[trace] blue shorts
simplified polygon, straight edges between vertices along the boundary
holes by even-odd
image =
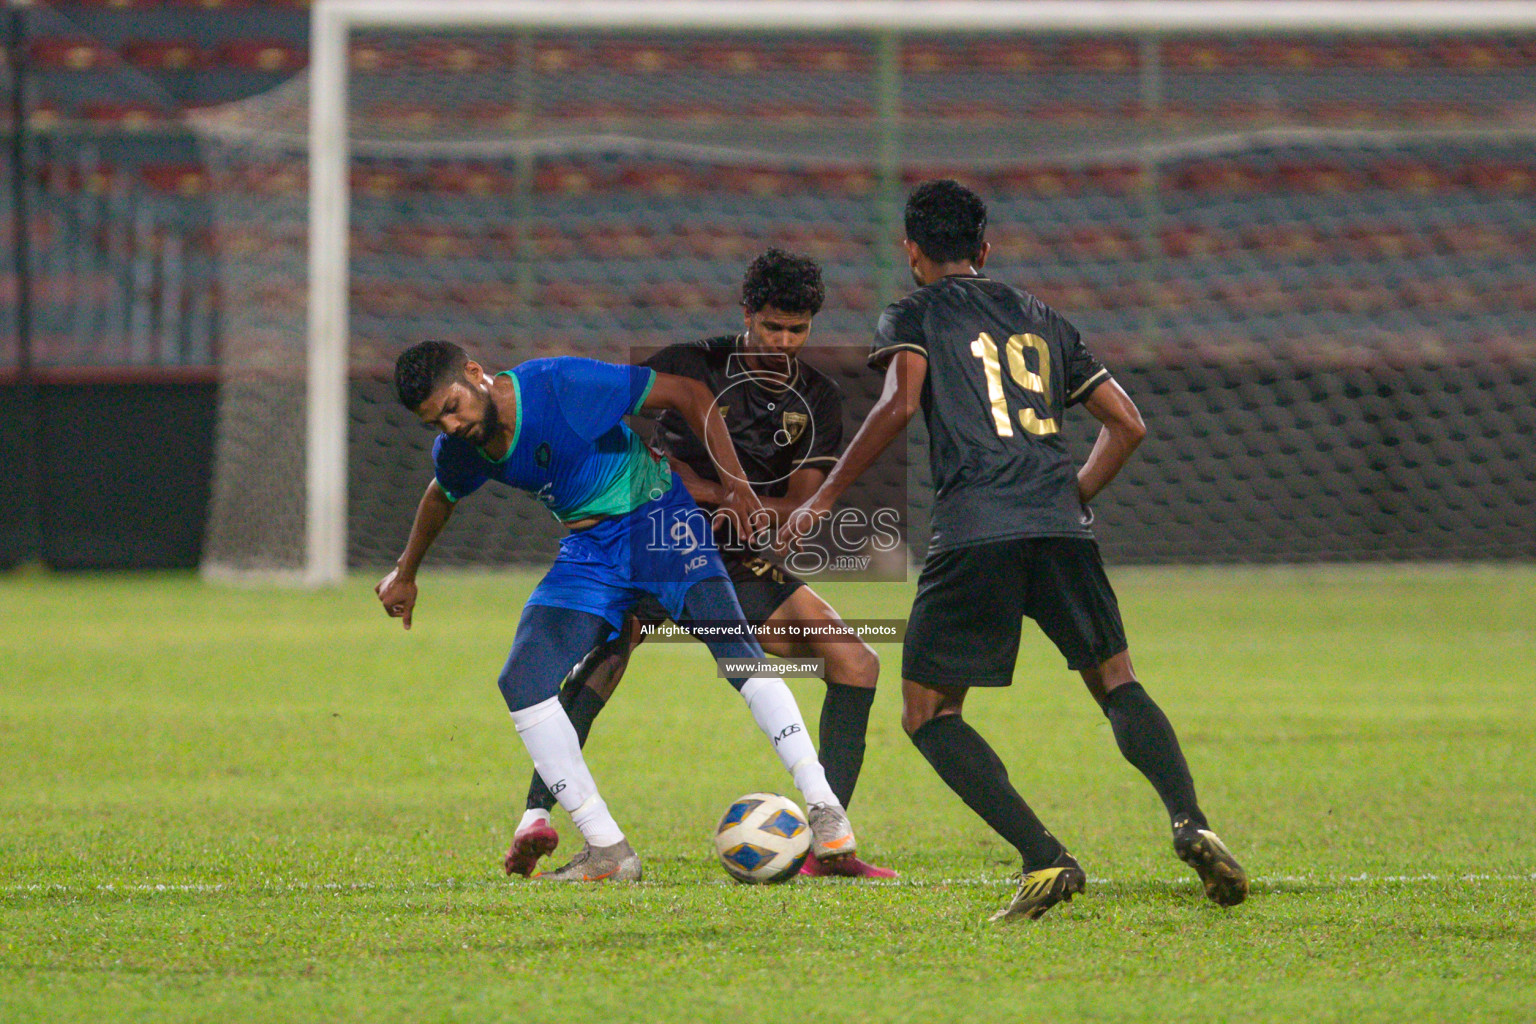
[[[626,613],[642,595],[653,595],[675,620],[681,613],[685,594],[696,582],[715,577],[729,577],[712,537],[709,514],[699,508],[677,477],[672,487],[663,497],[647,502],[626,515],[605,520],[592,527],[569,534],[562,541],[555,562],[527,600],[527,604],[579,610],[601,616],[617,630],[622,628]]]

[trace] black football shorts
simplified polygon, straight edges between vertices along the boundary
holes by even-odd
[[[1128,649],[1118,604],[1103,567],[1096,542],[1090,538],[1026,537],[963,547],[930,555],[922,571],[903,646],[903,678],[930,685],[967,686],[1008,686],[1012,680],[1024,616],[1031,617],[1058,648],[1072,670],[1088,669]]]

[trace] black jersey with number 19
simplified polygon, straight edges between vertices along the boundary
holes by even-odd
[[[1078,497],[1075,467],[1059,431],[1065,409],[1087,398],[1110,374],[1085,348],[1075,327],[1030,294],[980,275],[954,275],[925,286],[885,310],[878,325],[869,364],[882,368],[899,350],[916,351],[928,360],[921,402],[930,435],[930,460],[935,492],[931,552],[1024,536],[1092,537]]]

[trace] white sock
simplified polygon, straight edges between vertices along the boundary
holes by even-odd
[[[568,813],[589,844],[595,847],[609,846],[624,840],[624,835],[610,814],[585,763],[576,732],[557,696],[539,704],[511,713],[514,724],[540,776],[561,805]]]
[[[773,743],[776,753],[790,773],[808,805],[825,803],[841,806],[829,785],[792,693],[782,680],[776,677],[750,677],[743,685],[740,692],[760,729]]]
[[[527,827],[536,822],[550,823],[551,817],[550,812],[541,808],[530,808],[525,811],[514,832],[520,832]]]

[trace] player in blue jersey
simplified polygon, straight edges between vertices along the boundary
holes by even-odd
[[[644,594],[656,598],[678,624],[700,636],[717,658],[762,658],[714,544],[708,520],[662,458],[645,446],[622,421],[625,416],[643,410],[676,410],[705,441],[726,484],[725,513],[745,521],[760,510],[720,417],[707,415],[714,397],[701,383],[648,369],[570,357],[531,360],[493,376],[450,342],[422,342],[401,354],[394,368],[400,402],[440,433],[433,446],[434,475],[419,503],[406,549],[375,590],[387,613],[410,629],[420,563],[459,501],[490,479],[530,492],[569,530],[553,565],[525,603],[499,686],[535,768],[584,836],[584,847],[566,866],[536,877],[559,881],[639,880],[642,864],[600,796],[558,692],[563,677],[585,654],[623,628],[625,612]],[[778,677],[731,678],[806,800],[816,856],[833,859],[854,854],[857,844],[845,813],[829,785],[793,696]]]

